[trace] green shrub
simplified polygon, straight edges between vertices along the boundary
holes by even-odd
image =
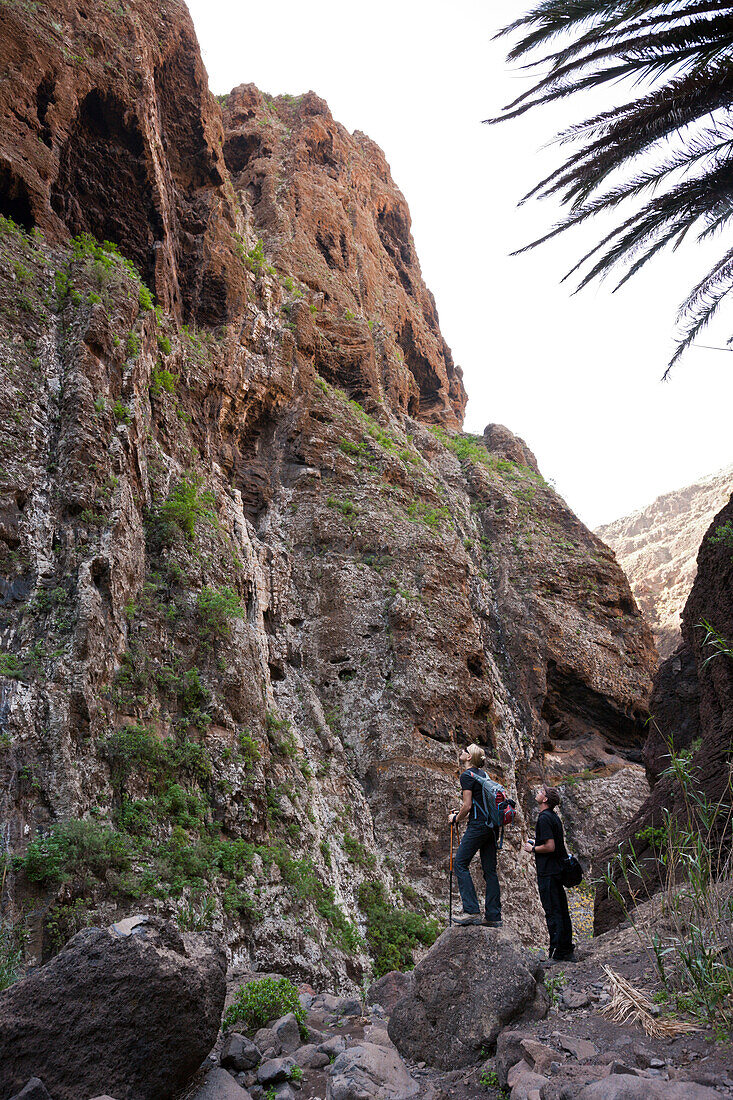
[[[168,336],[163,333],[158,333],[157,338],[157,345],[162,354],[167,356],[171,354],[172,349],[171,342]]]
[[[189,538],[193,537],[196,524],[201,520],[210,523],[216,523],[214,494],[209,489],[203,489],[203,477],[197,473],[185,472],[180,481],[171,491],[151,519],[158,545],[170,545],[173,540],[173,533],[176,527]]]
[[[347,832],[343,838],[343,848],[351,862],[366,869],[373,869],[376,865],[377,861],[375,855],[367,851],[363,844]]]
[[[3,919],[0,923],[0,991],[9,987],[20,975],[25,948],[29,938],[29,932],[22,924]]]
[[[246,762],[255,763],[261,759],[261,754],[257,743],[251,736],[247,730],[238,732],[238,741],[241,754]]]
[[[248,1030],[253,1032],[267,1025],[270,1021],[292,1012],[303,1030],[306,1014],[299,1000],[297,988],[286,978],[265,978],[249,982],[239,987],[232,1004],[224,1015],[223,1028],[227,1029],[242,1021]]]
[[[157,395],[163,392],[170,394],[175,393],[176,384],[179,377],[166,369],[159,369],[155,368],[152,373],[150,389],[153,394]]]
[[[46,836],[36,836],[31,842],[24,857],[18,857],[17,864],[31,881],[43,884],[56,885],[89,873],[102,880],[108,870],[125,871],[130,868],[130,847],[125,837],[97,821],[91,820],[74,820],[57,824]]]
[[[118,398],[114,403],[112,411],[116,421],[121,423],[130,424],[132,420],[132,414],[131,409]]]
[[[418,914],[395,908],[387,899],[384,888],[380,882],[363,882],[359,888],[358,903],[366,918],[366,939],[368,948],[374,963],[374,973],[377,978],[391,970],[405,970],[414,967],[413,949],[419,945],[429,946],[433,943],[440,931],[439,921],[429,920]]]
[[[236,593],[228,587],[218,590],[205,586],[199,593],[197,600],[197,609],[201,624],[201,633],[209,641],[219,638],[229,638],[231,634],[231,620],[238,618],[243,618],[246,614],[245,609],[240,602]]]
[[[144,312],[153,310],[154,306],[153,296],[150,291],[144,283],[141,283],[138,293],[138,301],[140,309]]]
[[[214,897],[200,893],[194,893],[177,912],[176,919],[179,928],[184,931],[192,931],[199,932],[211,929],[216,912],[216,902]]]
[[[141,345],[139,336],[132,330],[127,336],[125,349],[127,357],[130,358],[136,359],[139,354]]]

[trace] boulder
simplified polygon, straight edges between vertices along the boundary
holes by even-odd
[[[411,1078],[402,1060],[396,1051],[369,1043],[363,1043],[340,1053],[331,1069],[326,1092],[326,1100],[405,1100],[415,1097],[420,1090],[420,1084]]]
[[[257,1070],[257,1081],[266,1088],[279,1083],[288,1081],[290,1077],[290,1072],[294,1064],[293,1060],[289,1058],[277,1058],[261,1063]]]
[[[263,1056],[272,1057],[279,1056],[282,1052],[282,1044],[272,1028],[261,1028],[254,1034],[254,1043]]]
[[[317,1048],[318,1052],[325,1054],[330,1057],[335,1057],[345,1050],[346,1044],[344,1037],[340,1035],[336,1035],[319,1044]]]
[[[380,1004],[387,1012],[391,1012],[396,1004],[402,999],[409,994],[412,984],[412,974],[398,971],[389,971],[370,985],[367,994],[367,1004]]]
[[[280,1045],[282,1051],[286,1053],[292,1053],[302,1044],[299,1025],[295,1015],[291,1012],[279,1019],[271,1025],[271,1029]]]
[[[189,1100],[251,1100],[249,1092],[240,1086],[225,1069],[215,1068],[209,1071],[202,1084],[191,1096]]]
[[[231,1032],[227,1036],[223,1045],[220,1059],[221,1065],[226,1069],[232,1069],[239,1072],[254,1068],[261,1061],[261,1054],[257,1046],[244,1036],[235,1032]]]
[[[448,928],[414,969],[414,982],[410,993],[395,1006],[388,1025],[389,1036],[403,1056],[446,1070],[460,1068],[480,1062],[495,1047],[498,1035],[506,1024],[522,1015],[523,1011],[535,1002],[540,965],[506,933],[478,926]]]
[[[176,1093],[197,1069],[216,1041],[225,995],[226,956],[218,938],[208,933],[181,934],[175,925],[151,916],[124,928],[89,928],[77,933],[57,956],[0,994],[0,1095],[12,1096],[36,1073],[55,1100],[71,1100],[108,1093],[138,1100],[162,1100]]]

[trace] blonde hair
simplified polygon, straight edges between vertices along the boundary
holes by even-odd
[[[482,768],[486,758],[484,750],[478,744],[469,744],[465,750],[468,754],[470,759],[470,766],[473,768]]]

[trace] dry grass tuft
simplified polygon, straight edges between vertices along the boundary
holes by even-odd
[[[671,1037],[679,1034],[699,1031],[699,1027],[687,1021],[659,1018],[654,1014],[659,1010],[649,999],[609,966],[604,964],[603,968],[611,984],[612,999],[600,1012],[605,1016],[616,1023],[639,1023],[647,1035],[654,1038]]]

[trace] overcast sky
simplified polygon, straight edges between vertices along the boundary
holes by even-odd
[[[524,8],[517,0],[442,0],[372,0],[367,4],[283,0],[267,5],[228,0],[188,0],[213,92],[223,94],[239,83],[253,82],[272,95],[312,90],[327,100],[335,118],[351,130],[363,130],[384,149],[394,178],[408,201],[424,279],[435,295],[443,333],[462,369],[469,398],[465,430],[479,432],[490,422],[500,422],[525,439],[537,456],[541,469],[589,527],[609,521],[733,462],[730,427],[733,404],[733,353],[692,348],[676,368],[669,383],[660,380],[672,349],[671,337],[677,305],[709,261],[693,244],[652,264],[615,296],[607,282],[573,296],[560,279],[601,227],[581,237],[569,235],[518,258],[508,254],[552,224],[556,210],[539,202],[517,209],[517,201],[557,160],[557,151],[542,149],[557,129],[591,113],[594,106],[580,100],[491,128],[481,122],[526,86],[526,78],[504,64],[505,45],[491,41],[492,33]],[[699,342],[721,345],[733,330],[733,312],[728,306]]]

